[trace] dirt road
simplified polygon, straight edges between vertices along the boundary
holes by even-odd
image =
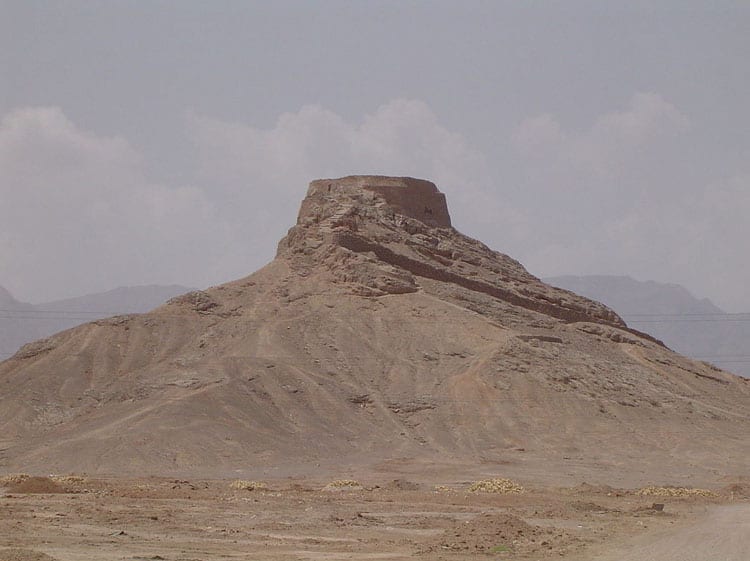
[[[707,561],[746,561],[750,555],[750,505],[746,504],[712,506],[708,507],[705,513],[691,524],[647,534],[617,546],[617,548],[602,556],[596,556],[601,561]]]

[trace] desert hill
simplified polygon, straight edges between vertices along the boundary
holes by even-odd
[[[750,362],[747,357],[750,346],[750,314],[728,314],[707,299],[696,298],[686,289],[680,285],[636,280],[625,276],[588,275],[584,276],[562,276],[543,279],[548,283],[577,293],[604,303],[613,309],[631,324],[655,336],[677,352],[696,359],[703,359],[724,369],[750,378]]]
[[[497,472],[550,481],[700,481],[748,473],[750,384],[744,379],[678,355],[654,339],[631,329],[608,307],[539,281],[512,259],[453,229],[444,196],[430,182],[406,178],[356,176],[311,182],[296,224],[279,244],[276,260],[247,278],[177,297],[150,313],[99,320],[28,345],[0,366],[0,470],[225,475],[243,473],[304,474],[359,469],[426,473],[438,470]]]
[[[148,285],[146,286],[120,287],[109,291],[43,303],[35,305],[19,302],[5,289],[0,286],[0,360],[8,357],[15,353],[22,345],[87,322],[124,313],[140,313],[148,311],[160,305],[170,298],[190,291],[190,288],[176,285]]]

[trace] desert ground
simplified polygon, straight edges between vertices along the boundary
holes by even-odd
[[[625,489],[583,483],[570,487],[529,486],[501,477],[486,480],[412,481],[403,478],[389,479],[373,474],[360,480],[285,479],[260,481],[147,478],[96,478],[78,475],[43,477],[5,475],[0,482],[0,561],[170,560],[175,561],[242,560],[386,560],[557,559],[564,561],[745,560],[750,546],[750,485],[738,482],[711,489],[656,487]]]

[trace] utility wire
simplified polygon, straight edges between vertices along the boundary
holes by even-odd
[[[0,320],[38,320],[42,321],[59,320],[75,320],[90,321],[117,316],[142,314],[145,312],[101,312],[45,311],[33,312],[39,315],[30,315],[29,311],[14,313],[10,311],[0,310]],[[682,315],[664,316],[655,315],[645,319],[639,319],[646,316],[635,317],[625,315],[621,316],[630,324],[675,323],[746,323],[750,322],[750,314],[739,314],[741,315],[715,316]],[[173,318],[188,319],[185,315],[171,314],[160,314],[155,318]],[[423,322],[442,322],[443,320],[438,319],[418,318]],[[357,323],[357,320],[347,319],[347,323]],[[368,320],[359,323],[370,323]]]
[[[656,313],[650,312],[648,313],[619,313],[618,315],[625,317],[636,318],[640,317],[651,318],[656,317],[660,318],[685,317],[737,317],[750,320],[750,312],[702,312]],[[144,313],[131,310],[127,311],[121,310],[66,310],[44,309],[6,309],[0,308],[0,313],[33,313],[74,314],[86,314],[119,315],[137,313]]]

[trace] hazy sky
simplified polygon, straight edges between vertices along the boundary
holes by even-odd
[[[247,275],[273,258],[276,243],[293,223],[310,179],[360,173],[415,176],[434,180],[447,196],[455,227],[522,261],[533,274],[628,274],[639,279],[679,283],[730,311],[750,311],[750,107],[750,3],[713,1],[381,2],[62,1],[0,0],[0,283],[21,300],[38,302],[133,284],[166,283],[207,286]]]

